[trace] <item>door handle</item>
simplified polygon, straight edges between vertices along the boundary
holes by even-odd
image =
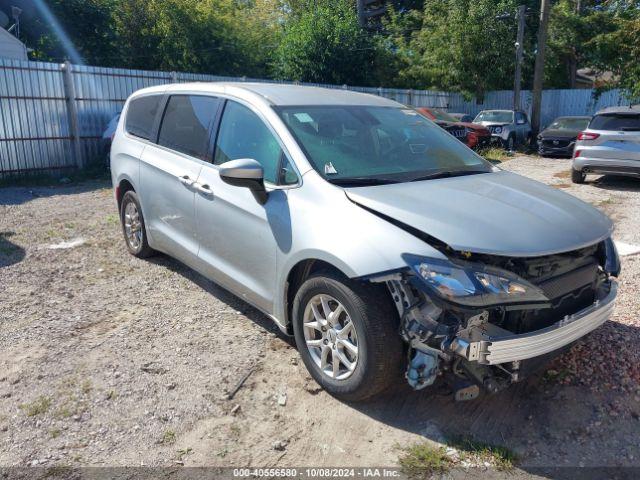
[[[178,177],[179,181],[184,185],[189,187],[193,185],[195,183],[188,175],[185,175]]]
[[[213,192],[208,184],[202,184],[195,182],[192,185],[194,189],[195,189],[200,193],[206,196],[213,196]]]

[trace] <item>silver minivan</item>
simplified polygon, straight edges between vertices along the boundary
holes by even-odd
[[[454,385],[455,399],[474,399],[481,391],[496,392],[518,380],[607,320],[614,306],[620,265],[612,238],[612,222],[602,213],[572,196],[493,166],[415,110],[381,97],[342,90],[264,83],[198,83],[155,87],[137,91],[127,100],[110,150],[112,179],[127,247],[131,254],[144,258],[158,251],[171,255],[264,312],[287,334],[294,335],[301,357],[313,378],[334,396],[357,401],[377,394],[403,375],[412,387],[418,390],[444,381]]]

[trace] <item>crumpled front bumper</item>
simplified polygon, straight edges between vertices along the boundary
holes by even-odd
[[[480,364],[493,365],[523,360],[543,355],[563,347],[582,337],[595,329],[606,321],[612,312],[617,294],[617,282],[611,280],[609,291],[590,306],[572,315],[567,317],[547,328],[523,334],[516,334],[492,337],[474,342],[468,342],[463,339],[455,339],[452,346],[455,351],[470,361],[475,361]]]

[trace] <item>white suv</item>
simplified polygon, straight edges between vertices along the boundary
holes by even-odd
[[[578,135],[573,155],[572,178],[573,183],[583,183],[588,173],[622,175],[640,177],[640,105],[631,107],[612,107],[601,110],[592,119],[587,129]]]

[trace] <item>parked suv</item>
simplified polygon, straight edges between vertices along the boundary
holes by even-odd
[[[495,167],[414,110],[382,97],[341,90],[263,83],[193,83],[148,88],[134,93],[127,101],[112,144],[111,173],[127,249],[136,257],[146,257],[158,251],[171,255],[264,312],[286,333],[293,335],[304,364],[316,381],[333,395],[354,401],[379,393],[402,375],[417,390],[443,380],[455,385],[456,399],[473,399],[480,391],[495,392],[522,378],[534,367],[606,321],[613,307],[620,264],[611,238],[612,222],[597,209],[561,191]]]
[[[457,138],[465,143],[468,147],[476,149],[482,148],[488,146],[491,141],[491,134],[489,130],[481,125],[461,121],[449,114],[438,109],[427,107],[418,107],[416,110],[435,122]]]
[[[482,110],[476,117],[473,122],[487,127],[491,132],[493,141],[501,145],[508,150],[513,150],[519,146],[528,143],[531,135],[532,129],[527,114],[521,111],[505,110]]]
[[[572,174],[573,183],[583,183],[588,173],[623,175],[635,177],[640,177],[640,105],[631,107],[612,107],[601,110],[592,119],[587,129],[578,135],[573,157]]]

